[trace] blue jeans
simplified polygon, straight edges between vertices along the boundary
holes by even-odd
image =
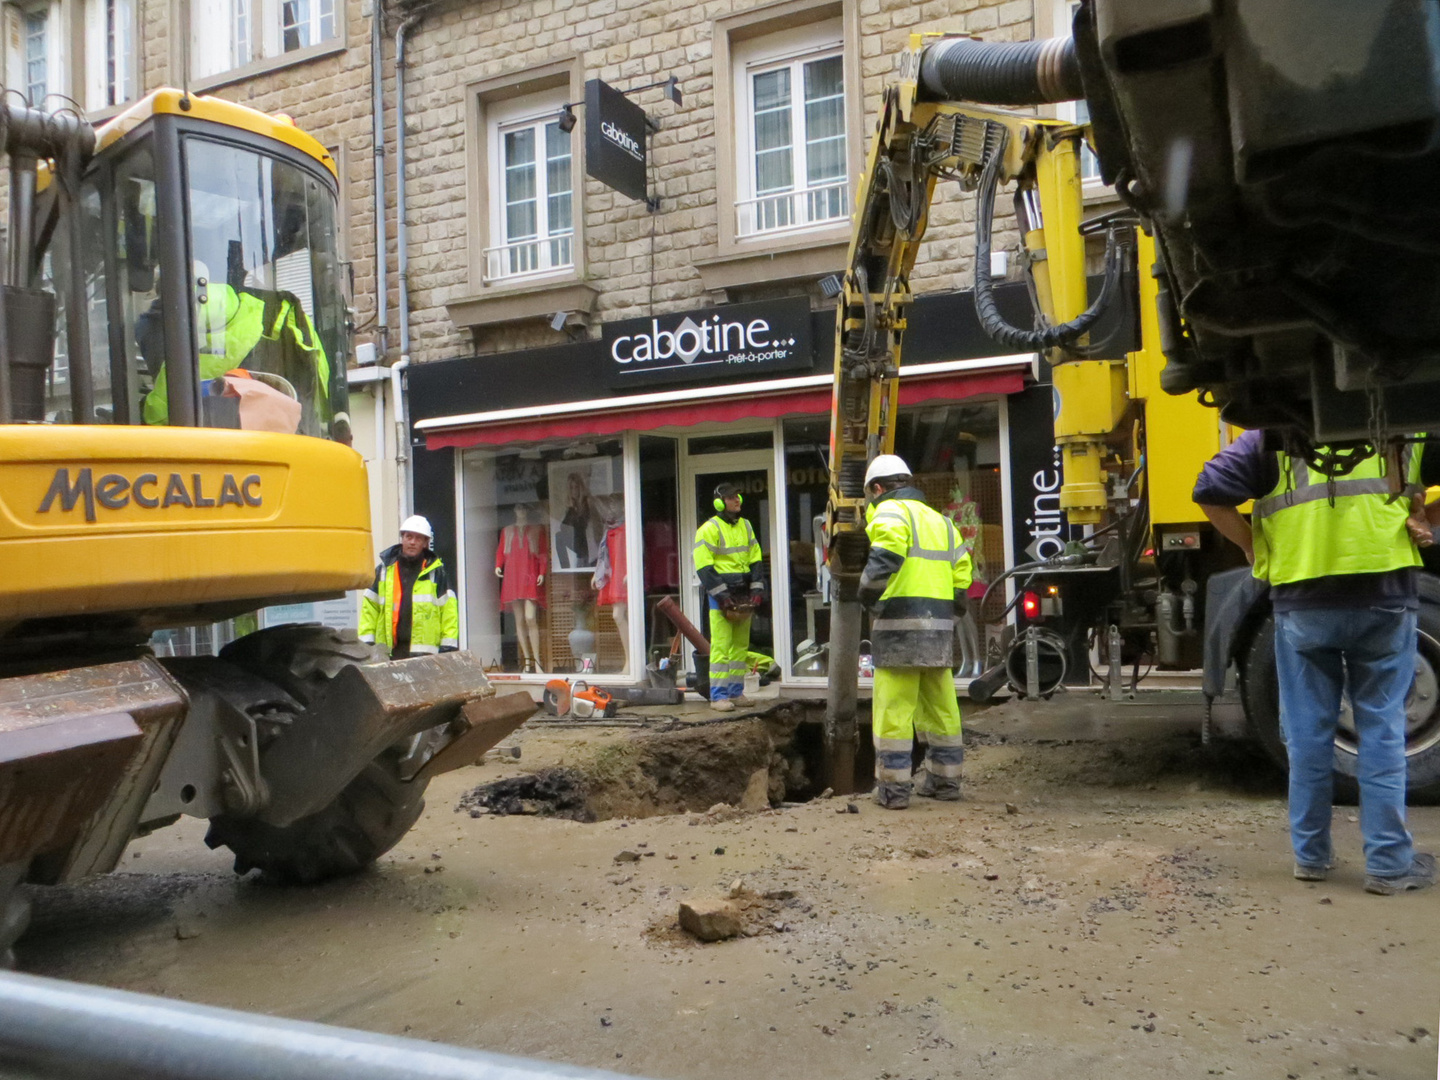
[[[1357,778],[1360,790],[1360,822],[1368,875],[1392,877],[1409,872],[1413,857],[1413,841],[1406,827],[1405,700],[1414,679],[1417,612],[1376,607],[1306,609],[1275,613],[1275,651],[1278,675],[1281,723],[1289,758],[1289,810],[1292,844],[1297,863],[1312,867],[1328,866],[1332,862],[1331,827],[1335,735],[1343,691],[1349,690],[1358,742]]]

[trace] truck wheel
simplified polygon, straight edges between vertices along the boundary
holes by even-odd
[[[212,819],[204,842],[210,847],[228,846],[235,855],[234,870],[241,875],[258,868],[267,878],[283,883],[308,884],[361,871],[396,844],[410,830],[424,808],[423,785],[400,782],[388,758],[373,760],[327,807],[286,827],[271,826],[253,818],[219,817]]]
[[[1407,792],[1410,800],[1429,802],[1440,798],[1440,605],[1422,601],[1419,612],[1415,682],[1406,701]],[[1269,756],[1283,768],[1287,767],[1287,755],[1280,730],[1278,684],[1274,653],[1274,617],[1267,617],[1257,630],[1240,661],[1241,694],[1250,730]],[[1348,701],[1343,705],[1336,741],[1336,798],[1352,802],[1358,798],[1357,767],[1357,742]]]
[[[424,785],[399,781],[393,748],[374,760],[325,808],[288,826],[278,827],[250,818],[226,816],[212,818],[205,842],[212,848],[226,846],[235,853],[234,871],[244,874],[255,868],[274,881],[307,884],[360,871],[397,843],[413,825],[424,808]],[[349,632],[313,625],[289,625],[259,631],[236,640],[223,650],[220,657],[280,686],[304,707],[344,667],[369,660],[372,651]]]

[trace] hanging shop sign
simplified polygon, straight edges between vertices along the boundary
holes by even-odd
[[[813,366],[810,305],[805,297],[791,297],[604,324],[602,331],[609,385],[612,389],[688,381],[742,380],[781,371],[809,369]]]
[[[585,86],[585,150],[587,174],[632,199],[644,201],[647,195],[647,133],[645,112],[618,90],[599,79],[590,79]]]

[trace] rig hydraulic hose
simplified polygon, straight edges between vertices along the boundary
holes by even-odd
[[[1090,329],[1105,311],[1117,290],[1116,284],[1120,274],[1120,258],[1113,231],[1107,237],[1105,273],[1099,294],[1087,310],[1068,322],[1057,325],[1047,325],[1041,312],[1036,313],[1041,328],[1028,330],[1010,325],[1000,313],[994,294],[990,263],[995,195],[999,184],[999,168],[1004,152],[1004,139],[993,152],[982,171],[979,187],[975,226],[974,302],[978,318],[985,332],[999,344],[1017,351],[1049,349],[1071,345]]]
[[[1084,96],[1074,42],[1069,36],[1023,42],[989,42],[960,38],[946,39],[927,46],[921,55],[918,94],[922,101],[960,101],[1003,106],[1027,106],[1080,99]]]

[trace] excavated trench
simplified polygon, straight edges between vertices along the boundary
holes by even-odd
[[[812,799],[833,785],[824,752],[823,703],[787,701],[753,716],[643,732],[586,751],[572,764],[481,785],[462,796],[458,809],[473,814],[533,814],[589,821],[706,811],[721,803],[748,811]],[[873,753],[868,738],[869,716],[862,716],[853,790],[866,791],[872,785]]]

